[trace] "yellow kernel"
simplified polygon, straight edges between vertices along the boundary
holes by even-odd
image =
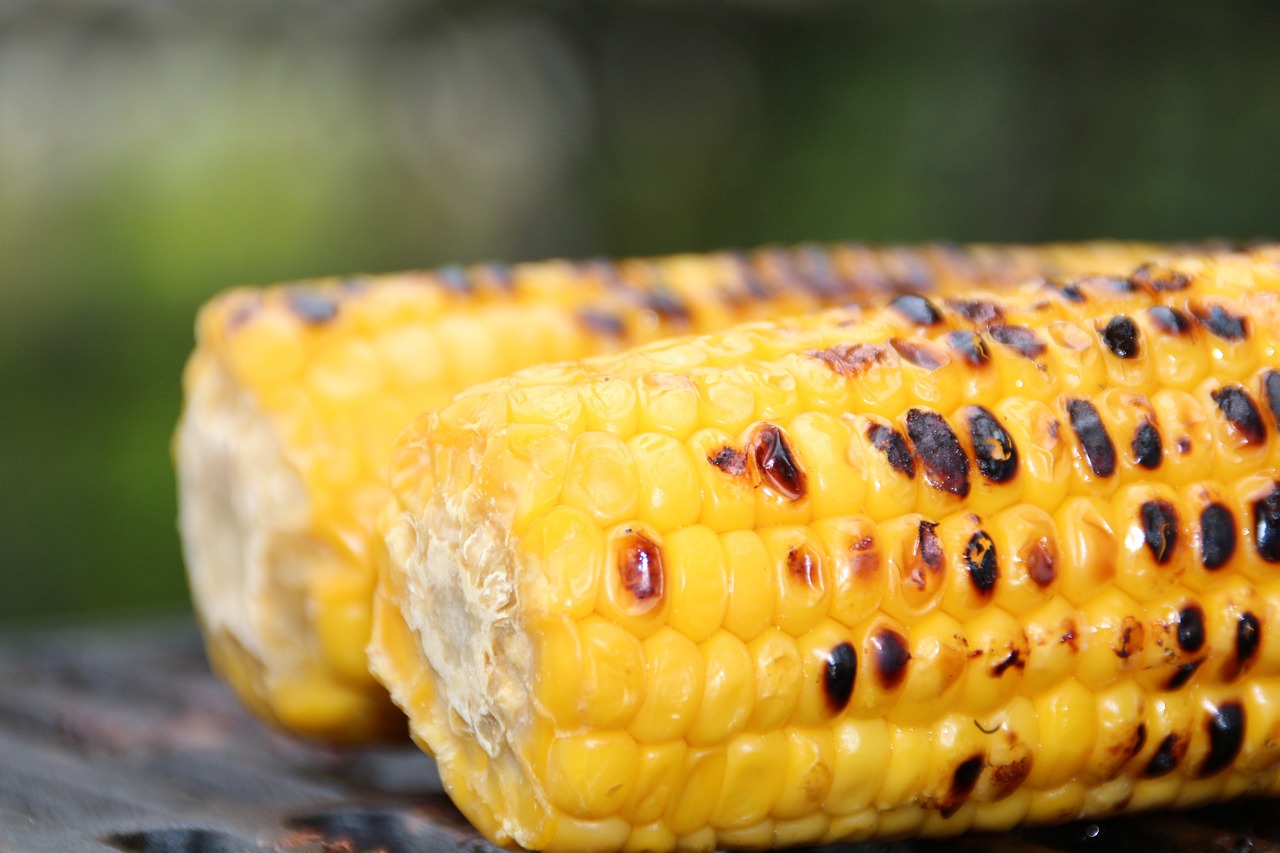
[[[519,544],[524,556],[524,564],[539,577],[540,583],[534,587],[540,595],[539,605],[549,610],[555,610],[576,619],[586,616],[595,606],[601,579],[601,556],[606,542],[591,518],[582,510],[563,505],[554,507],[533,522]]]
[[[635,429],[640,432],[657,432],[682,440],[697,428],[699,417],[698,393],[691,379],[674,373],[645,373],[636,380],[636,388],[639,402]]]
[[[928,776],[931,747],[931,737],[928,730],[911,727],[889,726],[889,739],[891,753],[885,778],[877,797],[876,804],[884,811],[882,822],[894,808],[915,802],[916,794],[924,789]]]
[[[887,775],[890,761],[890,744],[887,724],[881,719],[854,720],[846,717],[836,722],[832,729],[832,778],[824,809],[834,815],[852,815],[866,809],[877,800],[879,790]]]
[[[739,434],[755,416],[755,398],[750,377],[739,367],[699,375],[693,380],[699,394],[698,419],[700,423],[733,434]]]
[[[660,530],[668,530],[697,522],[701,511],[701,488],[690,455],[683,445],[675,439],[658,433],[640,433],[627,442],[639,480],[639,503],[636,513]]]
[[[710,819],[711,825],[717,829],[731,829],[748,827],[764,819],[769,813],[777,798],[784,791],[784,776],[779,771],[787,762],[787,739],[781,730],[762,734],[740,734],[729,743],[725,751],[726,761],[723,787]]]
[[[593,614],[580,622],[582,669],[578,675],[589,723],[601,729],[626,727],[634,717],[643,695],[646,673],[643,648],[639,639],[621,627]]]
[[[546,849],[571,850],[577,853],[609,853],[618,849],[624,844],[631,832],[631,824],[619,817],[610,817],[598,820],[577,819],[560,815],[554,822],[554,833],[546,844],[538,846]]]
[[[964,684],[964,676],[970,653],[963,628],[957,620],[940,611],[934,611],[913,624],[908,638],[911,660],[907,667],[903,693],[888,716],[890,722],[929,725],[949,711],[959,696]]]
[[[940,521],[936,531],[941,546],[944,563],[942,582],[943,586],[939,606],[957,619],[966,620],[986,609],[1000,586],[1005,583],[1004,576],[1009,560],[999,550],[989,530],[993,527],[974,514],[967,512],[952,513]]]
[[[818,519],[847,515],[859,511],[863,505],[866,488],[864,470],[852,462],[847,451],[850,440],[849,428],[846,422],[832,415],[810,412],[796,417],[787,425],[787,431],[805,462],[813,515]]]
[[[593,431],[602,431],[625,437],[635,433],[638,402],[636,390],[631,382],[606,375],[589,377],[577,390],[586,414],[586,429]]]
[[[789,727],[786,731],[785,775],[781,791],[774,804],[771,814],[776,818],[786,820],[800,819],[820,811],[827,798],[834,779],[835,749],[831,734],[825,727],[809,729]],[[780,761],[774,765],[774,773],[784,762]]]
[[[961,699],[961,707],[975,715],[987,714],[1004,705],[1016,694],[1031,655],[1030,645],[1019,621],[1000,608],[991,606],[966,623],[964,632],[968,642],[970,661]]]
[[[1058,544],[1058,532],[1052,516],[1040,507],[1022,503],[992,517],[984,528],[995,544],[996,552],[1000,557],[1001,578],[995,587],[993,603],[1011,613],[1026,613],[1045,603],[1057,589],[1058,574],[1062,567]]]
[[[1174,485],[1202,480],[1215,475],[1215,465],[1218,454],[1209,415],[1196,397],[1187,392],[1168,389],[1161,389],[1150,396],[1150,402],[1160,428],[1162,443],[1166,451],[1160,470],[1161,481]]]
[[[1096,742],[1098,725],[1096,701],[1092,692],[1075,680],[1067,680],[1045,691],[1033,699],[1039,730],[1039,748],[1027,784],[1033,791],[1044,792],[1077,777],[1085,765]],[[1033,801],[1032,814],[1038,817],[1038,804]]]
[[[308,371],[308,381],[311,387],[324,398],[337,401],[354,399],[376,393],[383,383],[382,366],[373,347],[363,339],[347,338],[332,341],[320,346],[311,359]]]
[[[613,524],[635,513],[640,492],[640,478],[629,448],[615,436],[602,432],[586,432],[574,439],[564,480],[563,500],[567,504],[589,514],[601,524]]]
[[[754,666],[756,692],[753,711],[747,727],[752,731],[768,731],[781,727],[789,721],[799,701],[803,686],[804,669],[799,649],[794,638],[776,629],[771,628],[748,643],[748,652]]]
[[[773,842],[780,847],[790,847],[813,842],[823,837],[827,833],[830,822],[829,818],[823,812],[816,812],[807,816],[793,820],[775,820],[774,825]]]
[[[710,636],[722,625],[728,606],[728,588],[724,552],[714,531],[702,525],[692,525],[669,533],[664,544],[664,570],[670,597],[669,624],[698,644]]]
[[[704,746],[723,743],[744,728],[752,712],[756,689],[753,663],[743,642],[727,631],[717,631],[700,648],[704,660],[705,686],[701,705],[686,738],[691,745]]]
[[[1146,639],[1143,611],[1136,601],[1119,589],[1113,587],[1099,594],[1080,608],[1078,645],[1080,650],[1077,662],[1076,677],[1085,688],[1095,690],[1108,686],[1117,679],[1139,667],[1143,661]]]
[[[659,819],[676,793],[681,780],[687,747],[683,740],[677,739],[667,743],[639,745],[639,768],[631,794],[622,810],[622,815],[635,824],[648,824]]]
[[[511,505],[511,526],[516,535],[523,534],[531,521],[552,507],[559,497],[568,460],[570,446],[564,435],[553,427],[529,424],[511,424],[506,427],[495,440],[491,441],[478,465],[477,480],[489,495],[500,496]]]
[[[722,747],[712,748],[691,748],[686,752],[679,793],[673,797],[666,813],[666,823],[677,835],[686,835],[708,827],[709,818],[718,801],[724,782],[726,763],[726,752]]]
[[[759,529],[759,535],[768,553],[773,567],[776,596],[773,622],[787,633],[798,636],[809,630],[825,616],[829,605],[831,584],[828,558],[820,541],[813,537],[807,527],[786,526]]]
[[[863,472],[866,482],[865,512],[876,521],[891,519],[915,510],[919,494],[917,465],[904,436],[895,425],[883,419],[852,415],[849,419],[851,439],[847,451],[850,465],[856,470]]]
[[[272,312],[265,312],[253,322],[234,331],[234,346],[229,346],[226,351],[230,369],[234,372],[238,381],[250,386],[275,384],[295,375],[308,361],[308,347],[301,331],[290,317]]]
[[[912,620],[933,610],[942,591],[945,572],[945,560],[937,522],[916,514],[907,514],[881,524],[879,537],[888,575],[889,591],[882,603],[885,612],[904,621]]]
[[[1098,723],[1098,737],[1086,769],[1087,778],[1100,783],[1116,778],[1134,758],[1145,744],[1147,736],[1144,720],[1146,715],[1145,696],[1142,688],[1132,681],[1126,681],[1114,685],[1097,695]]]
[[[1010,435],[1019,457],[1018,471],[1014,479],[1022,485],[1019,500],[1052,512],[1062,503],[1072,483],[1073,471],[1071,444],[1067,436],[1071,425],[1062,421],[1057,413],[1042,401],[1013,397],[997,400],[989,409]]]
[[[773,568],[768,551],[754,529],[722,533],[721,541],[725,556],[728,575],[729,597],[728,607],[724,617],[724,627],[745,641],[755,638],[772,623],[776,593]]]
[[[683,737],[697,714],[706,680],[702,657],[697,646],[683,635],[667,626],[644,641],[646,680],[641,706],[630,726],[630,732],[641,743],[652,743],[674,740]]]
[[[582,641],[573,622],[566,618],[540,620],[537,625],[535,653],[536,666],[533,687],[534,700],[549,717],[566,728],[572,728],[584,718],[583,652]]]
[[[630,794],[639,770],[639,751],[633,739],[624,732],[595,732],[590,734],[557,738],[551,746],[548,763],[548,787],[552,801],[556,806],[574,817],[593,819],[605,818],[618,813]]]
[[[1082,629],[1078,612],[1064,597],[1056,596],[1024,618],[1024,629],[1030,651],[1019,692],[1022,696],[1034,697],[1056,685],[1074,671]]]
[[[675,834],[662,821],[657,820],[641,825],[633,825],[630,834],[620,849],[625,853],[649,853],[656,850],[669,850],[675,848],[677,841]]]
[[[1121,543],[1117,542],[1112,521],[1113,510],[1109,504],[1101,500],[1074,496],[1065,501],[1054,515],[1059,535],[1059,549],[1065,564],[1070,570],[1059,573],[1059,590],[1071,602],[1079,606],[1093,599],[1097,593],[1114,579],[1116,568],[1116,556]]]

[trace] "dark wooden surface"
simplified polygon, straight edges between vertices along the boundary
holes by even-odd
[[[302,744],[274,733],[247,715],[207,669],[197,634],[188,622],[170,621],[99,629],[79,629],[0,636],[0,851],[19,853],[79,853],[83,851],[144,851],[148,853],[237,853],[278,850],[283,853],[453,851],[477,852],[495,849],[476,834],[443,795],[433,763],[411,746],[372,750],[333,750]],[[945,843],[906,842],[838,848],[851,853],[934,853],[989,850],[1022,853],[1045,851],[1280,851],[1280,803],[1241,803],[1180,815],[1160,814],[1026,832],[1013,836],[972,836]]]

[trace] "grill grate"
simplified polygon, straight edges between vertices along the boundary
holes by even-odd
[[[278,735],[250,718],[208,671],[197,633],[189,622],[167,622],[107,630],[76,630],[0,639],[0,851],[16,853],[263,853],[420,853],[427,850],[478,853],[497,850],[475,833],[444,796],[432,762],[413,747],[347,751],[305,745]],[[946,842],[903,842],[822,849],[850,853],[935,853],[990,850],[998,853],[1220,851],[1280,851],[1280,812],[1274,803],[1242,801],[1183,814],[1156,814],[993,836],[970,836]]]

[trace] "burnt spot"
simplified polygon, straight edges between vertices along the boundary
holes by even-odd
[[[985,326],[1002,321],[1005,315],[1003,307],[993,302],[982,300],[974,300],[952,299],[947,302],[948,306],[960,314],[967,320],[975,324]]]
[[[1082,303],[1086,301],[1086,297],[1083,291],[1080,290],[1078,283],[1072,282],[1062,282],[1050,280],[1045,280],[1044,285],[1052,290],[1068,302],[1077,303]]]
[[[618,569],[622,586],[630,595],[641,610],[648,610],[660,604],[664,588],[664,574],[660,547],[651,539],[638,531],[627,531],[620,541],[618,555]]]
[[[1263,378],[1263,387],[1267,404],[1277,428],[1280,429],[1280,371],[1268,371]]]
[[[756,431],[749,444],[749,449],[761,481],[787,500],[795,501],[804,497],[807,490],[807,478],[797,462],[793,451],[786,437],[780,428],[772,424],[765,424]]]
[[[1140,622],[1132,616],[1128,616],[1124,619],[1120,634],[1120,643],[1113,650],[1118,658],[1126,660],[1136,652],[1140,651],[1144,637],[1144,631]]]
[[[937,533],[937,522],[921,521],[918,527],[917,536],[910,558],[906,581],[918,589],[923,590],[927,588],[930,575],[935,574],[942,569],[943,555],[940,538]]]
[[[474,291],[474,282],[467,274],[465,269],[456,265],[438,268],[435,274],[437,279],[445,289],[460,295],[471,295]]]
[[[578,320],[585,329],[593,333],[618,338],[623,336],[626,331],[625,325],[622,319],[616,315],[602,310],[591,308],[583,308],[577,314]]]
[[[905,669],[911,657],[906,640],[900,633],[888,628],[880,628],[870,639],[872,659],[878,679],[885,689],[893,689],[901,684],[905,675]]]
[[[1186,274],[1172,270],[1153,264],[1145,264],[1139,267],[1128,279],[1134,286],[1155,292],[1180,291],[1190,286],[1191,280]]]
[[[1027,549],[1021,555],[1029,576],[1036,585],[1043,588],[1052,583],[1056,576],[1056,567],[1055,550],[1051,542],[1044,538],[1037,540]]]
[[[1178,690],[1186,684],[1202,664],[1204,659],[1189,662],[1178,667],[1165,683],[1165,689],[1169,691]]]
[[[1245,717],[1243,706],[1237,702],[1228,702],[1217,708],[1206,722],[1206,728],[1209,738],[1209,750],[1198,772],[1199,777],[1208,777],[1224,770],[1234,762],[1239,753],[1244,739]]]
[[[1253,506],[1254,540],[1256,551],[1267,562],[1280,562],[1280,485],[1276,485],[1269,494],[1255,502]]]
[[[936,489],[961,497],[967,496],[969,492],[969,461],[955,434],[942,416],[935,412],[919,409],[912,409],[907,413],[906,422],[907,433],[913,444],[924,471],[925,480]]]
[[[1237,662],[1242,665],[1249,661],[1256,653],[1261,641],[1261,625],[1259,619],[1252,613],[1247,611],[1238,616],[1236,630],[1236,654]]]
[[[870,535],[859,539],[851,545],[849,554],[850,566],[855,578],[865,578],[874,576],[880,568],[880,559],[875,549],[875,540]]]
[[[944,338],[946,342],[960,357],[964,362],[972,367],[980,367],[988,363],[990,359],[990,352],[988,346],[981,336],[973,332],[965,330],[955,330],[948,333]]]
[[[1026,662],[1023,659],[1021,653],[1018,649],[1012,649],[1006,657],[992,666],[991,671],[993,675],[998,678],[1011,668],[1015,668],[1021,670],[1025,669]]]
[[[1147,313],[1153,325],[1161,332],[1172,336],[1180,336],[1190,333],[1192,320],[1183,312],[1177,309],[1166,306],[1155,306],[1147,309]]]
[[[839,375],[850,377],[856,376],[882,361],[886,352],[885,346],[863,343],[835,344],[827,349],[810,351],[806,354],[821,361]]]
[[[723,472],[731,476],[741,476],[746,470],[746,453],[726,444],[714,454],[707,457],[709,463]]]
[[[1178,438],[1176,445],[1180,455],[1186,455],[1190,453],[1192,449],[1192,443],[1189,436],[1184,435]]]
[[[1215,570],[1226,564],[1231,558],[1236,546],[1237,532],[1232,510],[1220,503],[1211,503],[1203,508],[1200,517],[1201,561],[1204,567],[1209,570]]]
[[[828,653],[823,671],[823,680],[822,685],[827,706],[833,714],[838,714],[846,708],[852,695],[856,677],[857,660],[854,648],[850,643],[844,642],[836,646]]]
[[[691,319],[689,309],[676,295],[664,288],[657,288],[645,295],[644,300],[645,307],[664,320],[688,323]]]
[[[1196,305],[1191,308],[1192,314],[1199,323],[1212,334],[1227,341],[1240,341],[1245,339],[1248,333],[1246,318],[1232,314],[1221,305],[1203,306]]]
[[[1141,505],[1140,516],[1145,542],[1156,562],[1162,565],[1168,562],[1176,549],[1178,538],[1178,519],[1175,509],[1169,502],[1162,500],[1150,500]]]
[[[1110,477],[1115,473],[1116,461],[1116,450],[1095,406],[1087,400],[1073,399],[1067,403],[1067,411],[1071,425],[1081,445],[1090,468],[1097,477]]]
[[[1205,641],[1204,615],[1202,609],[1197,605],[1192,604],[1179,611],[1176,636],[1179,647],[1183,650],[1190,653],[1198,652],[1202,648]]]
[[[914,458],[904,436],[900,433],[887,426],[879,424],[872,424],[867,431],[867,437],[874,448],[884,454],[893,470],[906,475],[909,478],[914,478],[915,474]]]
[[[322,293],[309,290],[294,290],[289,292],[286,299],[288,307],[292,313],[305,323],[312,325],[322,325],[330,322],[335,319],[338,313],[338,304],[334,299]]]
[[[1022,356],[1031,359],[1037,358],[1044,354],[1046,347],[1043,341],[1028,327],[1019,325],[994,325],[989,328],[989,332],[994,340],[1010,348]]]
[[[966,408],[967,421],[978,469],[987,480],[997,483],[1005,482],[1016,476],[1018,465],[1018,454],[1012,438],[991,412],[979,405]]]
[[[929,371],[935,370],[949,363],[946,355],[932,346],[927,344],[894,338],[890,340],[890,344],[898,353],[903,360],[913,365]]]
[[[1176,734],[1169,734],[1161,741],[1152,757],[1144,768],[1143,775],[1148,778],[1156,778],[1167,774],[1176,768],[1185,750],[1185,745]]]
[[[1121,315],[1111,318],[1102,333],[1102,337],[1108,349],[1116,356],[1123,359],[1131,359],[1139,356],[1139,333],[1136,325],[1132,319],[1126,316]]]
[[[1249,444],[1257,444],[1265,441],[1266,435],[1262,417],[1256,405],[1241,386],[1226,386],[1211,393],[1212,399],[1233,429]]]
[[[893,299],[889,305],[908,320],[917,325],[926,326],[936,325],[942,321],[942,315],[937,306],[924,297],[914,294],[904,294]]]
[[[960,763],[954,770],[949,793],[945,801],[941,804],[940,813],[943,818],[948,818],[961,808],[970,796],[985,766],[985,758],[981,755],[975,755]]]
[[[788,550],[787,561],[788,574],[798,582],[812,589],[822,590],[823,586],[819,559],[808,546],[800,546]]]
[[[1147,728],[1145,723],[1139,723],[1134,730],[1133,741],[1129,753],[1129,758],[1131,759],[1141,752],[1147,741],[1148,735]]]
[[[999,571],[995,543],[986,532],[979,530],[967,542],[964,558],[971,582],[979,593],[985,595],[993,589],[999,577]]]
[[[1149,470],[1158,468],[1162,460],[1162,441],[1158,428],[1149,420],[1144,420],[1135,431],[1131,447],[1136,464]]]

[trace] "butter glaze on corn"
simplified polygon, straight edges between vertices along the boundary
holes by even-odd
[[[680,332],[710,331],[744,319],[800,311],[874,293],[913,289],[951,293],[972,282],[997,282],[1076,272],[1119,272],[1162,248],[1144,244],[1100,243],[1038,247],[805,248],[641,261],[481,266],[462,270],[230,291],[207,305],[197,322],[197,348],[185,371],[186,407],[175,438],[183,545],[195,602],[215,666],[258,714],[297,732],[349,742],[403,731],[403,719],[368,673],[365,655],[374,575],[366,544],[376,513],[388,500],[384,479],[394,436],[413,416],[467,387],[540,361],[582,357]],[[600,387],[602,405],[613,388]]]
[[[493,841],[544,850],[702,850],[955,833],[1275,792],[1280,786],[1280,379],[1280,273],[1274,253],[1176,259],[1121,279],[1098,278],[969,296],[967,307],[914,298],[647,346],[622,355],[531,369],[465,393],[405,431],[394,459],[385,563],[376,600],[371,663],[437,762],[453,801]]]

